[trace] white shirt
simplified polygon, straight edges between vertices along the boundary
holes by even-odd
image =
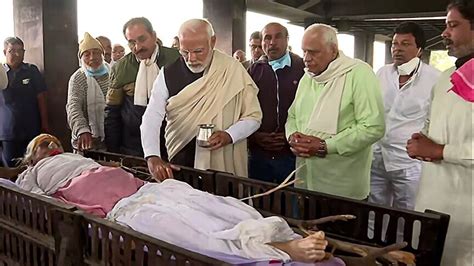
[[[474,123],[473,119],[474,113],[474,104],[463,99],[451,90],[453,85],[450,81],[450,76],[454,71],[454,67],[443,73],[437,85],[434,89],[430,118],[423,132],[436,143],[444,145],[443,158],[440,162],[423,162],[422,174],[415,209],[420,212],[429,209],[449,214],[450,219],[441,265],[458,266],[473,265],[473,240],[474,199],[473,195],[474,187],[473,177],[474,159],[474,148],[473,133]]]
[[[412,134],[421,131],[427,118],[429,111],[432,88],[437,82],[440,72],[427,64],[421,63],[418,70],[404,86],[399,89],[399,76],[396,67],[392,64],[382,67],[377,73],[377,77],[380,79],[384,103],[386,130],[383,138],[374,145],[374,152],[382,155],[386,171],[406,169],[420,163],[419,161],[412,159],[407,155],[406,148],[407,140],[410,139]]]
[[[165,116],[167,101],[169,97],[169,91],[166,84],[164,76],[165,69],[163,67],[154,83],[151,96],[150,101],[142,118],[142,123],[140,127],[141,133],[141,140],[145,158],[152,155],[161,156],[160,147],[160,135],[162,122]],[[251,119],[243,119],[238,121],[227,129],[225,131],[231,136],[233,144],[248,137],[260,127],[260,123],[258,121]]]

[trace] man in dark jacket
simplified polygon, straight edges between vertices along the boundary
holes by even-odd
[[[150,96],[153,83],[162,67],[171,63],[180,57],[177,50],[165,47],[158,44],[156,34],[149,20],[143,17],[138,18],[133,18],[126,23],[123,28],[124,35],[128,42],[131,52],[118,61],[112,68],[110,75],[110,88],[107,94],[106,101],[105,132],[105,140],[108,151],[143,157],[143,153],[140,136],[140,125]]]
[[[295,158],[290,149],[285,136],[284,130],[287,117],[287,112],[294,99],[299,80],[304,75],[304,65],[303,61],[299,56],[288,51],[288,31],[285,27],[278,23],[269,23],[262,30],[264,56],[250,66],[249,73],[259,88],[258,98],[262,109],[263,115],[261,127],[250,137],[249,146],[250,151],[249,162],[249,177],[270,182],[275,182],[280,183],[289,173],[295,169]]]
[[[26,63],[24,61],[25,50],[23,41],[17,37],[8,37],[4,42],[4,47],[3,52],[6,58],[6,64],[0,64],[1,71],[6,71],[7,77],[7,88],[0,88],[0,147],[0,161],[6,166],[13,167],[18,162],[14,159],[22,157],[26,149],[28,142],[41,132],[49,132],[49,126],[47,114],[46,85],[43,76],[35,65]]]

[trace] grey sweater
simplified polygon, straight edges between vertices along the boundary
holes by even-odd
[[[71,136],[73,141],[77,140],[80,134],[87,132],[91,132],[89,125],[87,109],[87,79],[82,69],[80,67],[70,78],[68,88],[68,95],[66,108],[68,124],[72,132]],[[104,75],[99,77],[95,77],[104,95],[104,100],[109,86],[109,74]]]

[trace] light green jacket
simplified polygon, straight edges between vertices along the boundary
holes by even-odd
[[[306,166],[299,170],[297,176],[305,182],[297,186],[302,188],[356,199],[365,199],[369,195],[370,181],[370,170],[372,159],[372,144],[383,137],[385,129],[383,104],[379,82],[370,66],[363,62],[358,60],[357,65],[347,73],[341,101],[336,135],[331,136],[320,132],[314,132],[307,128],[313,109],[323,89],[325,84],[317,82],[306,73],[300,81],[295,99],[288,112],[288,117],[286,125],[286,132],[287,138],[295,131],[325,139],[327,144],[328,154],[325,158],[314,157],[306,158],[297,158],[297,167],[305,162]]]

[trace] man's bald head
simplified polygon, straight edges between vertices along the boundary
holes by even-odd
[[[308,70],[314,74],[318,75],[327,69],[328,65],[338,56],[337,30],[330,26],[323,24],[313,24],[306,29],[304,33],[302,42],[303,58],[305,64]]]
[[[198,73],[204,71],[209,65],[211,61],[216,39],[213,27],[207,20],[201,19],[192,19],[183,23],[179,29],[178,36],[180,43],[179,50],[185,61],[189,69],[194,73]]]
[[[311,25],[305,30],[304,35],[317,35],[324,38],[326,44],[331,45],[336,45],[334,46],[338,47],[337,33],[336,29],[329,25],[323,24],[315,24]]]

